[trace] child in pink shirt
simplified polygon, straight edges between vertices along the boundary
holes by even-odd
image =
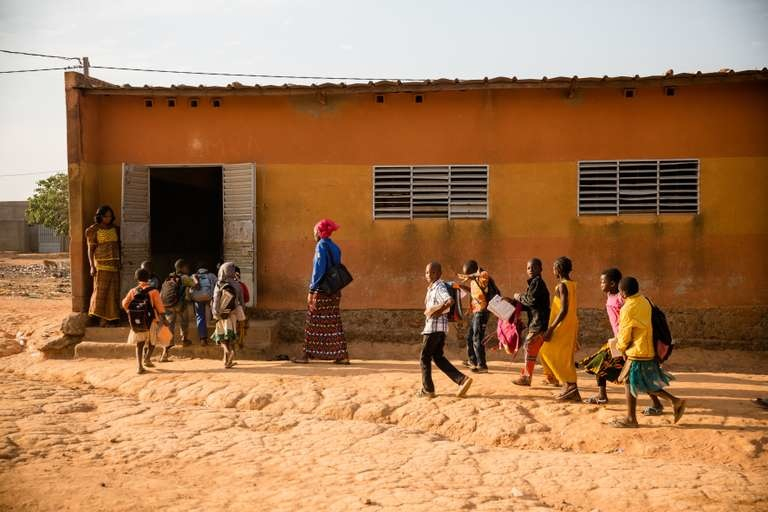
[[[608,340],[597,353],[587,357],[576,365],[580,368],[584,368],[589,373],[596,375],[598,390],[598,394],[583,401],[588,404],[606,404],[608,400],[606,387],[608,381],[616,383],[626,361],[622,356],[616,357],[611,356],[610,344],[618,334],[620,311],[624,303],[624,299],[619,292],[618,285],[622,278],[620,270],[616,268],[610,268],[602,272],[600,279],[601,291],[606,294],[606,310],[613,334],[613,338]],[[654,404],[643,411],[643,415],[660,415],[664,407],[656,396],[651,395]]]

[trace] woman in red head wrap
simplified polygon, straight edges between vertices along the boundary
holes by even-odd
[[[331,266],[341,263],[341,250],[331,239],[332,233],[339,229],[339,225],[329,219],[323,219],[314,226],[314,237],[317,243],[313,263],[313,271],[309,286],[307,318],[306,316],[304,352],[301,357],[292,360],[297,363],[306,363],[311,359],[331,360],[337,364],[349,364],[348,352],[340,314],[340,292],[330,295],[319,291],[320,284],[326,272]]]

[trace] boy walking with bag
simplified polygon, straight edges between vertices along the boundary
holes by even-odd
[[[193,302],[197,327],[201,345],[205,346],[208,342],[208,319],[212,317],[210,307],[217,281],[216,275],[210,272],[201,264],[197,272],[193,277],[195,281],[195,286],[191,291],[191,298]]]
[[[541,276],[542,270],[542,261],[538,258],[533,258],[527,262],[526,271],[528,276],[526,293],[514,293],[514,301],[520,303],[528,314],[528,324],[526,336],[523,344],[525,363],[520,376],[512,383],[521,386],[530,386],[535,365],[538,354],[544,342],[543,336],[549,327],[550,305],[550,296],[546,284]]]
[[[134,275],[139,285],[129,291],[122,302],[123,309],[127,312],[131,330],[129,334],[127,342],[136,346],[136,358],[138,366],[138,375],[146,372],[144,366],[149,367],[154,366],[150,359],[155,345],[160,344],[164,350],[163,356],[167,357],[167,349],[171,339],[161,340],[159,333],[161,327],[166,323],[164,315],[165,311],[159,292],[155,288],[151,287],[149,281],[151,275],[145,268],[139,268]]]
[[[425,300],[425,325],[422,332],[423,340],[420,361],[422,376],[422,388],[416,396],[426,398],[435,398],[435,389],[431,374],[431,366],[432,362],[452,380],[458,385],[457,396],[464,397],[472,383],[472,379],[462,373],[451,364],[443,353],[448,324],[447,313],[453,301],[448,292],[447,285],[441,278],[442,271],[440,263],[433,262],[427,265],[425,272],[425,278],[429,284]]]
[[[174,264],[175,272],[171,273],[162,284],[161,297],[166,310],[166,318],[175,339],[176,337],[176,326],[178,320],[180,332],[179,338],[184,347],[191,345],[191,341],[187,338],[187,331],[193,310],[190,300],[190,291],[196,284],[194,279],[189,276],[190,269],[188,264],[184,259],[179,259]],[[160,362],[165,362],[162,358]]]

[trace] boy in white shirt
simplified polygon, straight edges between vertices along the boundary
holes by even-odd
[[[429,284],[425,300],[425,325],[422,332],[423,340],[420,358],[420,363],[422,374],[422,388],[417,395],[418,397],[435,398],[434,384],[431,375],[431,361],[452,380],[458,385],[457,396],[462,398],[466,394],[472,382],[471,378],[463,374],[448,361],[443,352],[448,324],[447,313],[453,301],[448,292],[447,285],[440,279],[442,272],[440,263],[434,261],[426,266],[425,277]]]

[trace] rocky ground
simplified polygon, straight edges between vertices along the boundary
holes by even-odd
[[[45,299],[69,297],[71,293],[69,262],[67,254],[22,254],[0,251],[0,297],[19,297]]]
[[[610,387],[610,403],[604,407],[553,403],[554,389],[537,383],[529,389],[510,384],[520,365],[495,360],[488,375],[479,375],[465,400],[453,397],[454,386],[441,374],[435,376],[439,396],[433,400],[413,398],[420,382],[417,361],[358,361],[347,367],[316,363],[304,366],[281,362],[243,361],[233,370],[224,370],[214,360],[176,360],[138,376],[130,360],[43,360],[12,347],[22,329],[28,338],[48,334],[70,308],[66,298],[0,297],[4,323],[0,338],[5,353],[0,365],[0,510],[18,511],[359,510],[532,510],[593,511],[636,510],[745,511],[768,510],[768,412],[752,404],[751,398],[768,395],[768,353],[679,349],[668,368],[678,377],[670,391],[689,399],[688,411],[678,426],[672,424],[671,415],[643,419],[640,430],[616,430],[605,424],[623,411],[622,391],[616,386]],[[584,396],[595,391],[593,379],[580,374]]]

